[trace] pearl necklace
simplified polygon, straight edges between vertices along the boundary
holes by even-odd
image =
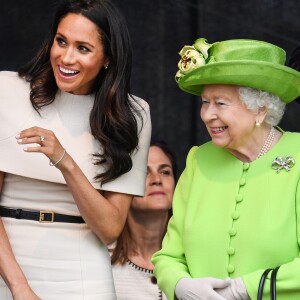
[[[271,127],[271,129],[267,138],[264,144],[261,149],[256,158],[257,159],[264,155],[265,154],[269,151],[274,140],[275,134],[275,128],[273,127]]]

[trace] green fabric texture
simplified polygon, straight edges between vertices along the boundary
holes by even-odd
[[[201,278],[201,277],[232,278],[243,277],[250,299],[256,299],[259,281],[264,269],[281,266],[277,275],[278,300],[300,299],[300,260],[299,255],[300,233],[300,191],[299,187],[300,169],[300,133],[285,132],[277,144],[266,154],[260,158],[250,163],[243,163],[224,149],[216,147],[210,142],[198,147],[193,147],[188,155],[186,168],[182,174],[176,187],[174,196],[173,215],[169,223],[166,235],[163,241],[162,249],[153,255],[154,271],[160,287],[166,294],[169,300],[174,299],[174,292],[177,281],[184,277]],[[292,156],[296,164],[288,171],[283,169],[278,173],[270,167],[277,156]],[[269,280],[266,281],[263,300],[269,299],[270,295]]]
[[[241,39],[239,40],[231,40],[214,43],[208,51],[209,56],[206,60],[205,65],[200,66],[181,77],[178,81],[179,87],[185,92],[200,96],[204,85],[209,84],[231,84],[259,89],[270,92],[280,97],[284,102],[288,103],[300,96],[300,72],[286,66],[285,65],[286,54],[284,50],[272,44],[261,41]]]

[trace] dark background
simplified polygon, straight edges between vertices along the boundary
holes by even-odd
[[[300,45],[300,0],[252,0],[248,1],[236,0],[113,0],[125,15],[132,38],[134,57],[134,66],[132,80],[132,93],[148,101],[150,105],[153,125],[153,134],[162,138],[174,149],[180,173],[184,167],[185,159],[190,146],[202,144],[209,139],[206,130],[199,119],[200,97],[196,97],[186,94],[179,90],[174,80],[174,76],[177,71],[178,53],[183,46],[192,44],[199,37],[205,37],[209,43],[228,39],[245,38],[262,40],[273,43],[285,49],[289,58],[293,49]],[[51,25],[53,14],[57,5],[58,1],[44,0],[16,0],[10,1],[0,0],[0,70],[17,70],[22,64],[33,56],[41,44]],[[300,121],[298,116],[300,111],[300,104],[292,103],[287,106],[285,115],[280,125],[284,130],[295,131],[300,131]]]

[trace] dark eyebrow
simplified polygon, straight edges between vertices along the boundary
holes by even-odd
[[[80,41],[76,41],[77,44],[81,44],[88,45],[92,48],[95,48],[95,46],[94,46],[88,42]],[[59,33],[58,33],[56,35],[61,37],[65,39],[66,41],[67,39],[63,34]]]
[[[159,170],[166,168],[171,168],[172,170],[172,166],[168,164],[163,164],[159,166]]]
[[[159,169],[159,171],[165,168],[169,168],[172,169],[172,166],[168,164],[163,164],[159,165],[158,171]],[[147,170],[149,173],[150,169],[149,166],[147,166]]]

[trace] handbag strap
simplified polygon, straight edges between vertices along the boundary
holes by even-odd
[[[260,280],[258,290],[257,300],[262,300],[263,294],[263,290],[265,281],[267,277],[267,276],[272,269],[266,269],[263,273]]]
[[[272,300],[276,300],[276,278],[279,267],[279,266],[275,268],[274,268],[271,274],[270,292],[270,299]]]

